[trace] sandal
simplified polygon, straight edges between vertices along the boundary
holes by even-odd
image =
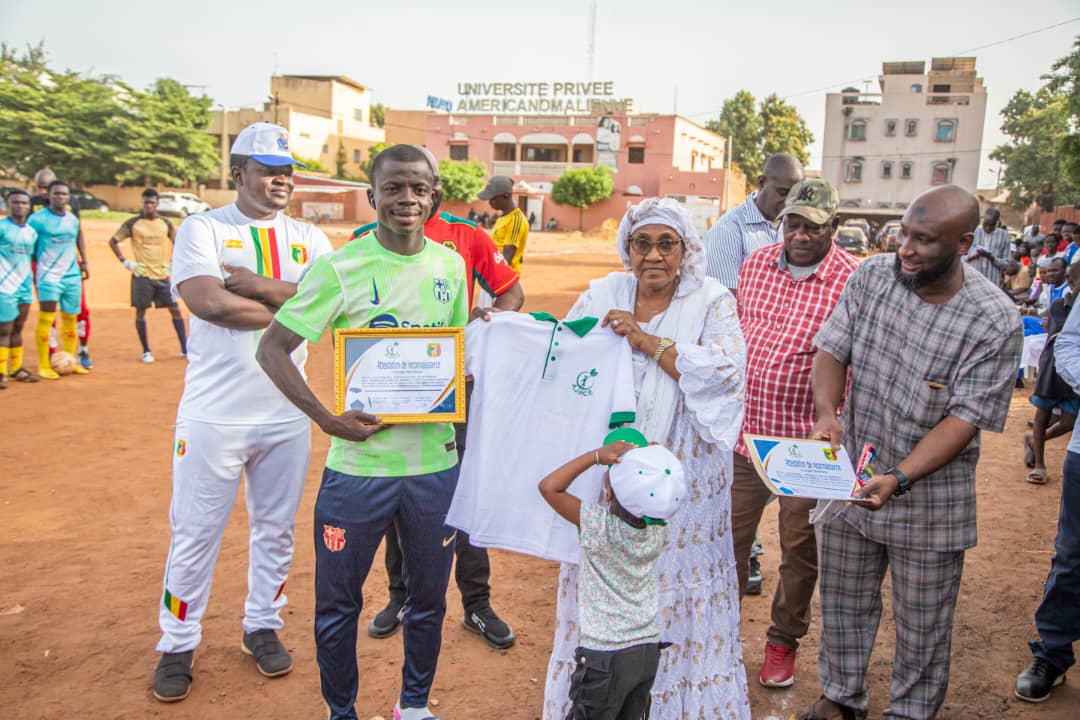
[[[818,700],[811,704],[803,714],[799,716],[798,720],[833,720],[836,718],[843,720],[863,720],[867,717],[867,713],[859,713],[852,708],[835,702],[830,700],[824,696],[820,696]],[[818,714],[817,709],[817,705],[821,700],[825,700],[834,704],[839,710],[839,714],[828,716]]]
[[[5,375],[0,371],[0,390],[7,389],[7,379]]]
[[[18,382],[35,383],[39,381],[39,377],[31,373],[25,368],[20,368],[18,371],[10,376],[13,379]]]
[[[1023,439],[1024,445],[1024,462],[1026,467],[1031,468],[1035,468],[1035,456],[1033,448],[1031,444],[1032,440],[1032,435],[1030,432],[1026,432]]]
[[[1044,469],[1034,469],[1026,476],[1026,481],[1033,484],[1044,485],[1048,482],[1049,478],[1047,471]]]

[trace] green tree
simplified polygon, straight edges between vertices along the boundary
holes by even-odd
[[[486,166],[478,160],[462,161],[455,161],[447,158],[440,161],[439,166],[443,196],[447,199],[469,202],[475,200],[478,192],[485,186],[487,174]]]
[[[745,174],[747,191],[754,189],[766,159],[772,155],[781,152],[791,153],[805,163],[809,160],[808,146],[815,140],[805,121],[794,107],[781,99],[775,94],[770,95],[758,105],[754,97],[749,91],[741,90],[725,102],[719,118],[706,122],[707,129],[732,139],[731,161],[733,165]]]
[[[725,101],[719,118],[706,122],[706,128],[731,139],[731,163],[745,174],[749,188],[751,182],[755,182],[763,164],[762,150],[763,136],[762,120],[756,109],[756,100],[749,91],[739,90],[734,96]]]
[[[340,179],[349,179],[346,169],[347,155],[341,136],[338,140],[338,145],[335,157],[335,161],[336,171],[334,177]]]
[[[374,103],[370,106],[369,117],[369,124],[376,127],[383,128],[385,124],[385,106],[380,103]]]
[[[304,158],[295,154],[294,156],[296,160],[304,165],[303,170],[310,172],[330,174],[329,173],[328,169],[322,165],[319,159],[311,158]]]
[[[359,164],[361,175],[361,180],[370,183],[370,174],[372,165],[376,156],[381,152],[395,143],[380,142],[367,147],[368,157],[366,161]]]
[[[117,174],[116,179],[123,184],[159,184],[171,186],[181,186],[207,179],[216,173],[220,162],[216,139],[205,131],[211,120],[211,99],[206,96],[193,97],[182,84],[172,79],[159,79],[145,92],[126,91],[125,95],[133,108],[132,128],[133,134],[124,158],[128,166]]]
[[[554,182],[551,193],[552,199],[556,204],[572,206],[579,208],[579,230],[583,230],[583,218],[584,210],[597,202],[608,199],[612,196],[614,186],[611,169],[606,166],[599,166],[594,168],[569,169]]]
[[[1005,165],[1001,183],[1010,190],[1010,202],[1017,208],[1025,208],[1035,201],[1045,208],[1080,201],[1080,187],[1065,169],[1071,160],[1062,153],[1064,148],[1069,142],[1069,99],[1065,94],[1046,85],[1033,93],[1026,90],[1017,91],[1002,111],[1002,131],[1010,141],[995,148],[989,157]]]
[[[1074,49],[1071,54],[1056,61],[1052,67],[1052,73],[1047,76],[1048,86],[1052,91],[1066,98],[1066,106],[1069,119],[1069,129],[1060,141],[1063,181],[1073,189],[1080,188],[1080,36],[1074,41]],[[1075,194],[1072,199],[1075,203]]]
[[[809,160],[808,146],[815,140],[805,121],[794,107],[781,99],[775,94],[771,94],[761,103],[760,114],[762,123],[763,137],[762,157],[767,158],[778,153],[788,153],[795,156],[805,165]]]

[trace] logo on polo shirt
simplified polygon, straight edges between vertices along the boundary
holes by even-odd
[[[572,387],[573,391],[577,394],[584,397],[588,397],[592,395],[592,390],[596,376],[599,374],[595,368],[590,370],[579,373]]]

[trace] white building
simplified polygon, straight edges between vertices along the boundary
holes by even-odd
[[[863,210],[865,215],[900,216],[914,197],[934,185],[954,183],[974,193],[977,183],[986,106],[986,89],[975,71],[975,57],[932,58],[930,72],[926,73],[924,62],[885,62],[879,79],[880,93],[865,93],[853,88],[827,95],[822,175],[838,188],[842,208]]]

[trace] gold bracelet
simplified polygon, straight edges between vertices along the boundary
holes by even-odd
[[[600,462],[598,450],[594,450],[595,460],[595,465],[599,466]]]

